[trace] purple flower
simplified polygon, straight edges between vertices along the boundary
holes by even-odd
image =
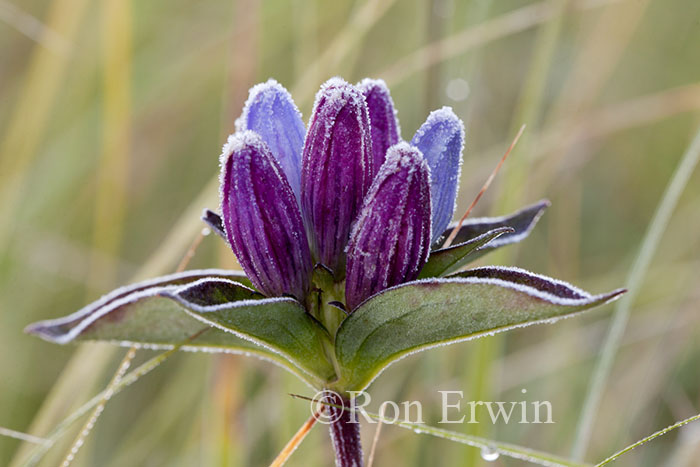
[[[312,265],[306,236],[304,232],[300,211],[292,190],[279,164],[259,135],[251,131],[245,131],[231,136],[222,153],[221,204],[223,223],[228,240],[242,267],[256,287],[265,294],[274,296],[288,294],[303,301],[309,287],[309,276]]]
[[[288,91],[275,80],[270,79],[251,88],[242,114],[236,123],[237,131],[252,130],[259,134],[281,166],[295,195],[299,200],[300,190],[301,156],[305,133],[305,127],[300,113]]]
[[[449,107],[444,107],[431,113],[426,121],[419,129],[414,136],[411,143],[422,152],[429,165],[432,179],[431,190],[431,196],[433,205],[432,230],[432,236],[431,243],[435,243],[447,228],[452,218],[454,213],[460,175],[461,158],[464,145],[464,127],[462,122]]]
[[[386,154],[386,159],[372,185],[353,229],[348,247],[348,258],[346,284],[346,302],[348,309],[352,310],[366,298],[386,288],[413,280],[417,277],[428,256],[431,234],[430,178],[429,169],[419,150],[404,142],[391,147]]]
[[[357,85],[362,92],[368,107],[370,118],[374,173],[378,173],[379,169],[384,162],[387,150],[392,146],[400,141],[400,128],[396,113],[390,93],[384,81],[366,78]]]
[[[346,310],[353,310],[360,302],[383,289],[415,279],[427,261],[430,247],[446,230],[454,210],[464,132],[461,121],[447,107],[432,113],[413,138],[412,144],[400,142],[400,130],[390,93],[383,81],[365,79],[355,87],[339,78],[331,78],[318,92],[306,133],[299,113],[289,93],[278,83],[272,80],[252,88],[242,115],[237,122],[238,133],[232,136],[223,154],[222,195],[223,224],[226,236],[246,273],[257,288],[267,296],[292,295],[305,304],[314,264],[320,263],[332,271],[335,283],[345,280]]]
[[[314,259],[332,270],[336,278],[343,278],[345,261],[344,254],[352,223],[357,215],[374,176],[369,115],[364,97],[358,89],[339,78],[332,78],[323,85],[317,95],[310,120],[302,157],[301,193],[302,207],[307,228],[310,233]]]

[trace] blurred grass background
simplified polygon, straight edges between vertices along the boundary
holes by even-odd
[[[94,345],[59,347],[22,334],[27,323],[70,313],[114,287],[136,279],[173,271],[202,226],[197,218],[203,207],[215,208],[218,155],[252,84],[274,77],[291,90],[307,120],[315,90],[329,76],[340,75],[353,82],[365,76],[386,78],[398,108],[403,137],[408,140],[432,109],[450,104],[467,124],[467,142],[458,211],[463,212],[522,123],[529,125],[525,136],[478,207],[475,215],[500,215],[545,196],[554,203],[526,244],[486,258],[486,263],[512,264],[569,281],[597,294],[623,285],[658,201],[700,119],[700,4],[695,0],[511,0],[223,1],[0,0],[0,426],[41,436],[108,383],[126,350]],[[309,415],[308,405],[287,395],[310,390],[272,365],[236,356],[179,354],[111,400],[72,466],[267,465]],[[653,431],[700,412],[700,175],[695,173],[686,187],[638,296],[597,415],[586,459],[596,461]],[[449,427],[568,456],[594,365],[609,325],[611,306],[563,323],[520,330],[496,338],[465,343],[408,358],[390,368],[369,389],[374,400],[423,400],[427,423],[440,420],[439,390],[465,390],[465,400],[522,400],[549,400],[554,406],[555,425],[486,424]],[[479,450],[388,426],[382,430],[375,465],[481,465]],[[630,453],[617,464],[633,466],[696,466],[700,455],[700,426],[689,425]],[[332,456],[325,427],[316,426],[287,465],[329,465]],[[189,267],[236,267],[233,255],[212,235],[203,241]],[[0,465],[21,465],[32,445],[0,436]],[[80,423],[48,453],[41,465],[59,465],[74,439]],[[368,452],[375,426],[363,426],[364,447]],[[488,465],[522,465],[519,461],[500,459]],[[154,355],[140,350],[137,362]]]

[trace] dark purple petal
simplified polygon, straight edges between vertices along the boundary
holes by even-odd
[[[300,197],[301,155],[305,134],[305,127],[300,113],[288,91],[275,80],[271,79],[251,88],[242,115],[236,123],[237,131],[252,130],[259,134],[281,166],[296,197]]]
[[[357,85],[364,95],[367,104],[370,118],[374,173],[377,173],[385,159],[386,151],[392,146],[400,141],[400,129],[394,105],[388,88],[383,80],[375,80],[367,78],[362,81]]]
[[[418,150],[406,143],[399,143],[389,149],[385,163],[381,168],[366,198],[361,212],[353,229],[348,247],[348,258],[346,284],[346,303],[350,311],[368,297],[386,288],[415,279],[426,261],[430,245],[430,210],[430,173],[426,162]]]
[[[269,296],[289,294],[303,300],[309,285],[311,262],[308,244],[297,202],[281,167],[259,135],[251,130],[231,135],[222,155],[222,178],[221,183],[222,215],[228,240],[241,266],[258,290]]]
[[[374,176],[372,157],[369,116],[364,98],[358,89],[339,78],[333,78],[322,86],[316,98],[303,151],[302,164],[302,209],[313,247],[314,259],[330,268],[337,276],[341,276],[344,268],[344,253],[352,223],[357,215]]]
[[[431,195],[433,212],[431,244],[438,240],[448,226],[454,214],[464,142],[464,127],[462,122],[448,106],[432,112],[414,136],[411,143],[421,151],[429,165],[431,173]]]

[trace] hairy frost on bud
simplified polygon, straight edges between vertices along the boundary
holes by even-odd
[[[432,233],[431,243],[437,241],[448,226],[454,214],[461,169],[462,157],[464,146],[464,126],[462,122],[454,113],[450,107],[445,107],[432,112],[414,136],[411,143],[420,149],[429,165],[432,179],[431,196],[433,206]]]
[[[339,78],[332,78],[323,85],[317,95],[312,114],[310,119],[302,156],[302,211],[313,248],[314,260],[323,264],[332,270],[337,278],[342,278],[345,263],[344,252],[352,224],[357,215],[374,176],[373,166],[369,115],[364,97],[358,89]]]
[[[251,88],[241,116],[236,120],[236,128],[237,132],[252,130],[259,134],[268,146],[284,171],[295,195],[299,199],[300,191],[301,155],[305,134],[305,128],[301,114],[288,91],[273,78],[266,82],[258,84]]]
[[[404,142],[393,146],[388,150],[386,160],[370,189],[358,219],[354,226],[348,247],[348,261],[346,283],[346,304],[351,311],[366,298],[384,289],[416,278],[427,259],[430,245],[431,231],[430,171],[419,150]]]
[[[224,147],[221,187],[221,210],[227,237],[241,266],[258,290],[269,296],[291,294],[302,301],[309,287],[311,263],[307,240],[297,202],[281,168],[265,143],[255,132],[246,131],[232,136]]]
[[[370,118],[374,171],[377,172],[385,160],[386,152],[389,148],[400,141],[400,128],[396,110],[388,88],[385,82],[380,79],[372,79],[366,78],[356,85],[362,92],[366,101]]]

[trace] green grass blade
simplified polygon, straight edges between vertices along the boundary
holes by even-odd
[[[64,435],[69,427],[78,420],[99,404],[105,402],[125,388],[150,372],[171,356],[192,339],[190,338],[176,345],[171,349],[156,356],[150,359],[129,373],[112,386],[107,388],[96,395],[63,420],[45,437],[45,441],[33,449],[26,461],[21,464],[24,467],[28,467],[35,466],[55,443],[59,439]],[[201,332],[205,332],[209,328],[204,328]]]
[[[361,420],[364,415],[376,421],[410,430],[417,434],[425,434],[497,453],[501,455],[540,465],[552,467],[588,467],[593,465],[591,464],[576,462],[556,455],[509,443],[502,442],[443,429],[419,423],[415,423],[405,420],[389,419],[373,412],[367,411],[363,408],[357,420]],[[305,397],[291,394],[293,397],[312,401],[316,401]],[[348,410],[349,408],[324,403],[324,404]]]
[[[626,453],[657,438],[666,434],[689,423],[700,420],[700,414],[699,414],[678,422],[654,433],[628,446],[612,455],[596,465],[595,467],[600,467],[608,464],[616,460],[621,456]]]
[[[672,214],[683,191],[700,158],[700,127],[698,129],[693,140],[683,156],[665,192],[648,228],[628,277],[626,285],[628,292],[618,303],[613,313],[612,321],[600,356],[597,362],[578,424],[571,457],[579,460],[583,458],[592,433],[593,424],[603,392],[628,321],[632,306],[642,285],[652,259]]]

